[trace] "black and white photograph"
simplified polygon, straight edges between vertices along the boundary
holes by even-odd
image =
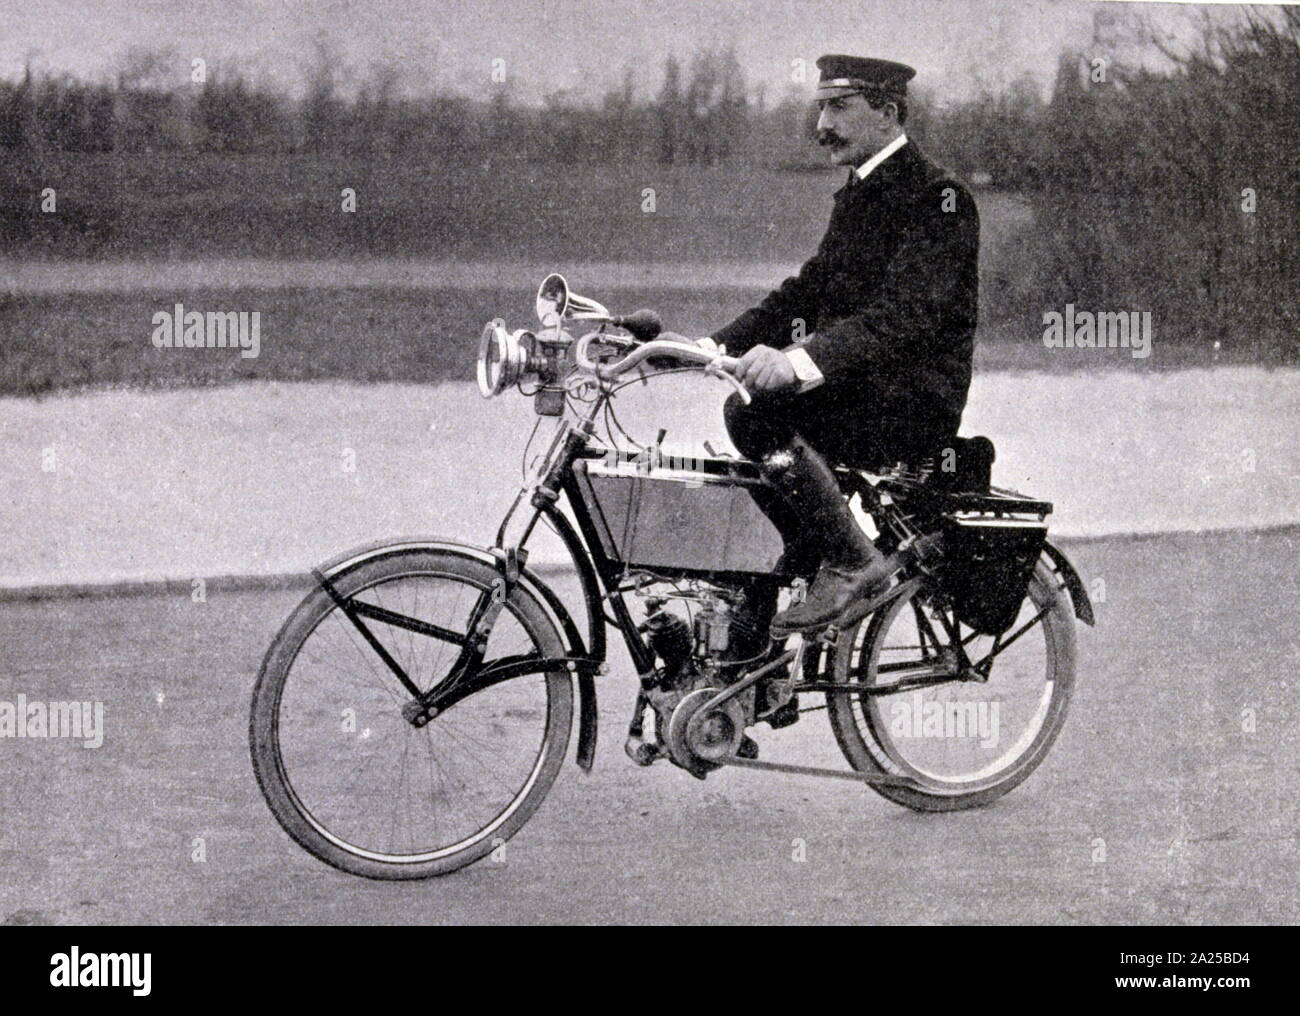
[[[248,926],[953,926],[1149,929],[1087,972],[1115,995],[1165,987],[1239,998],[1253,977],[1240,926],[1295,926],[1298,916],[1300,412],[1300,6],[1281,4],[1005,0],[0,0],[0,921],[52,945],[25,975],[50,987],[149,995],[150,954],[104,953],[52,929]]]

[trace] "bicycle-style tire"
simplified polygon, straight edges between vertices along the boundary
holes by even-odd
[[[1039,562],[1032,577],[1020,620],[1046,608],[1042,620],[1025,634],[1026,640],[1037,630],[1043,632],[1044,702],[1040,723],[1022,752],[1003,768],[981,779],[938,778],[901,758],[880,704],[906,693],[869,697],[852,690],[855,685],[878,683],[880,656],[890,631],[900,619],[918,610],[916,594],[899,598],[864,621],[842,633],[825,666],[829,679],[846,685],[845,693],[827,693],[828,716],[841,750],[852,767],[859,772],[910,777],[920,788],[872,784],[872,789],[889,800],[919,812],[945,812],[984,806],[1011,791],[1028,777],[1046,757],[1064,723],[1075,682],[1077,649],[1074,612],[1068,595],[1056,574],[1045,562]],[[994,659],[989,684],[968,686],[977,689],[997,689],[999,660]]]
[[[418,729],[401,717],[400,706],[411,699],[325,589],[317,587],[295,609],[266,653],[254,691],[250,719],[250,749],[259,786],[276,820],[296,842],[325,863],[359,876],[389,880],[426,878],[452,872],[486,856],[518,832],[544,800],[565,758],[573,714],[573,676],[563,671],[519,677],[472,694]],[[491,563],[468,554],[434,548],[403,548],[371,556],[331,577],[336,592],[463,633],[470,607],[499,577]],[[550,614],[528,589],[515,584],[492,631],[517,651],[555,658],[565,654],[562,636]],[[403,629],[370,622],[378,638],[424,691],[446,677],[440,670],[456,649]],[[436,614],[437,604],[421,603],[421,590],[455,602],[450,615],[466,614],[457,624]],[[365,731],[338,733],[338,716],[359,715]],[[401,759],[382,763],[382,749]]]

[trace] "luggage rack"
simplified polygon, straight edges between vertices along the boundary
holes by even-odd
[[[1014,515],[1033,514],[1042,519],[1053,512],[1053,503],[1030,498],[1013,490],[991,486],[987,493],[971,492],[946,493],[942,495],[947,501],[948,510],[953,512],[990,513],[997,515]]]
[[[932,471],[901,466],[876,472],[854,471],[854,475],[874,487],[877,492],[887,494],[901,502],[924,503],[929,507],[944,513],[990,514],[998,517],[1032,515],[1042,520],[1053,512],[1054,507],[1052,502],[1031,498],[1014,490],[990,485],[986,491],[950,491],[936,488],[930,481]]]

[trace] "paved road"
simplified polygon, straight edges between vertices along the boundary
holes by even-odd
[[[284,591],[216,594],[200,605],[182,594],[4,604],[0,699],[99,699],[105,703],[107,740],[94,751],[66,741],[0,740],[6,777],[0,786],[0,922],[688,922],[1296,922],[1297,672],[1295,533],[1095,541],[1071,549],[1087,579],[1106,583],[1098,630],[1081,633],[1081,682],[1066,729],[1043,767],[1014,793],[986,810],[943,816],[914,815],[853,784],[741,772],[718,773],[702,784],[672,768],[636,769],[621,755],[620,734],[635,685],[625,665],[606,678],[601,703],[603,738],[593,776],[568,765],[541,811],[507,847],[504,862],[486,861],[446,879],[404,884],[376,884],[328,870],[287,840],[260,800],[244,748],[247,702],[260,655],[298,594]],[[820,713],[777,737],[830,741]],[[780,743],[766,734],[765,757],[779,757]],[[805,843],[806,861],[794,861],[796,839]]]

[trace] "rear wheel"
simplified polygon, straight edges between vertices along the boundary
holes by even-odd
[[[281,826],[303,847],[323,861],[354,874],[381,879],[421,878],[451,872],[484,856],[511,837],[536,810],[555,779],[566,751],[573,711],[573,684],[567,672],[529,674],[476,691],[418,729],[404,718],[400,708],[413,697],[325,590],[317,587],[297,608],[268,650],[254,693],[250,723],[251,759],[264,796]],[[498,574],[491,564],[448,551],[409,549],[371,559],[331,579],[341,597],[463,635],[477,602],[492,590]],[[488,640],[486,663],[509,655],[564,656],[563,638],[537,598],[516,584],[506,601]],[[368,619],[363,623],[423,693],[446,679],[461,647],[451,642],[383,621]]]
[[[1040,561],[1016,622],[999,638],[978,635],[963,625],[956,626],[970,660],[976,664],[992,655],[987,681],[958,681],[874,694],[862,694],[863,688],[887,689],[899,683],[895,673],[931,664],[952,645],[938,609],[923,593],[899,598],[883,610],[842,633],[827,665],[832,680],[855,690],[827,694],[828,711],[835,735],[849,763],[858,771],[909,777],[920,788],[872,785],[882,796],[917,811],[946,811],[982,806],[1012,790],[1041,763],[1062,727],[1075,681],[1076,643],[1073,610],[1053,571]]]

